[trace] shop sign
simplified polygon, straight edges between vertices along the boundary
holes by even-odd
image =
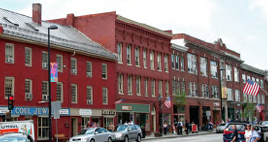
[[[102,110],[102,115],[115,115],[115,110]]]
[[[3,113],[5,113],[9,111],[7,107],[1,107],[0,110],[0,114]]]
[[[33,107],[14,107],[14,108],[11,112],[11,114],[16,115],[48,115],[49,111],[48,112],[48,108],[41,108],[37,107],[39,108]],[[70,115],[70,113],[69,109],[61,109],[60,112],[61,115]],[[2,112],[2,114],[6,113],[7,107],[0,107],[0,115]],[[52,113],[53,115],[53,112]]]
[[[132,106],[122,106],[122,110],[132,110]]]
[[[220,106],[219,103],[220,102],[213,102],[213,105],[216,106]]]
[[[80,109],[79,111],[79,115],[83,116],[88,115],[92,115],[92,110],[90,109]]]

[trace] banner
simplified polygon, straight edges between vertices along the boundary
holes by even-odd
[[[222,98],[227,98],[227,87],[222,87]]]
[[[58,82],[58,66],[57,62],[52,62],[50,63],[50,67],[51,71],[50,69],[51,77],[51,82]]]

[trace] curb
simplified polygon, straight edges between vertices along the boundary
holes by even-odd
[[[201,135],[216,134],[218,133],[215,132],[206,132],[202,133],[197,133],[189,135],[183,134],[185,135],[175,135],[175,134],[170,136],[166,136],[162,137],[164,136],[160,137],[153,137],[142,139],[143,141],[157,139],[162,139],[171,138],[186,137],[194,136]]]

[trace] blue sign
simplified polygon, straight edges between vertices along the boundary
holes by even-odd
[[[14,107],[14,108],[11,113],[11,114],[16,115],[48,115],[49,111],[48,112],[48,108],[34,107]],[[60,110],[60,115],[70,115],[70,109],[68,108],[64,108]],[[8,108],[6,107],[0,107],[0,114],[6,114],[4,113],[8,111]]]

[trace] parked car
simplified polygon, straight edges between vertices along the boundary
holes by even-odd
[[[4,132],[4,134],[0,136],[0,142],[34,142],[33,138],[29,135],[28,135],[21,133],[7,133],[5,134]]]
[[[121,125],[117,128],[116,132],[113,133],[114,140],[116,141],[120,141],[129,142],[129,140],[137,140],[135,141],[140,142],[142,137],[142,132],[141,128],[137,125]]]
[[[261,139],[257,142],[266,142],[266,136],[268,136],[268,126],[260,125],[255,125],[255,130],[261,135]]]
[[[223,131],[224,129],[226,124],[224,123],[220,124],[216,127],[216,133],[224,132]]]
[[[93,128],[87,128],[82,130],[78,133],[79,134],[75,136],[70,138],[69,141],[70,142],[112,142],[113,136],[112,138],[112,133],[105,129],[105,128],[100,127],[97,127]]]
[[[246,127],[245,126],[249,123],[239,122],[229,122],[231,123],[226,123],[223,133],[223,141],[226,142],[230,142],[232,139],[232,135],[234,130],[233,129],[233,125],[235,125],[238,132],[238,140],[239,142],[242,141],[240,142],[246,141],[245,136],[244,138],[245,130]]]
[[[264,121],[260,122],[260,125],[263,125],[268,126],[268,121]]]

